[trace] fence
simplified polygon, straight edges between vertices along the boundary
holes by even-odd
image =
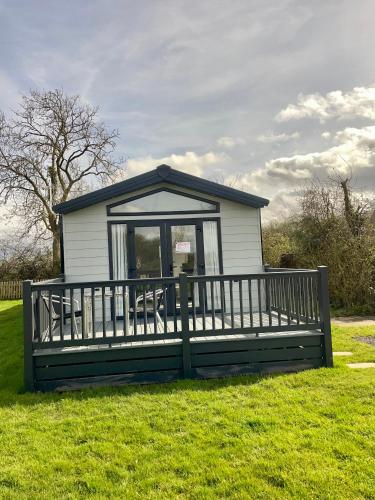
[[[23,293],[23,281],[0,281],[0,300],[5,300],[22,299]],[[34,283],[40,282],[45,280],[34,280]]]
[[[0,281],[0,300],[15,299],[21,299],[22,297],[22,282],[20,281]]]

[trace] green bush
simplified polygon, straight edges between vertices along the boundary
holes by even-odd
[[[263,235],[265,261],[275,267],[315,268],[319,265],[327,265],[329,269],[330,293],[332,306],[344,313],[375,313],[375,245],[374,212],[370,207],[359,200],[350,200],[351,204],[348,209],[348,200],[340,200],[340,192],[333,188],[312,186],[303,193],[298,213],[282,223],[274,223],[264,228]],[[286,254],[293,254],[293,266],[283,266]]]

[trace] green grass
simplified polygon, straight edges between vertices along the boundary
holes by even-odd
[[[0,496],[6,498],[167,498],[239,498],[281,499],[295,498],[350,499],[375,498],[375,369],[353,370],[346,367],[349,358],[337,358],[334,369],[319,369],[296,374],[267,377],[238,377],[212,381],[183,381],[171,384],[102,389],[62,394],[23,394],[22,389],[22,309],[21,303],[0,301]],[[375,361],[375,347],[352,340],[355,335],[375,335],[375,329],[370,327],[359,328],[335,327],[334,332],[334,350],[353,350],[352,361]]]

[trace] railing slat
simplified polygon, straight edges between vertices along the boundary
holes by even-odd
[[[91,305],[92,325],[92,334],[93,338],[96,338],[96,320],[95,301],[95,288],[92,287],[91,290]]]
[[[280,327],[281,323],[281,309],[283,306],[283,290],[282,286],[283,282],[281,278],[275,278],[276,290],[277,299],[278,305],[277,309],[278,319],[278,324]]]
[[[298,279],[293,280],[294,282],[294,286],[295,296],[294,294],[295,302],[295,307],[297,324],[299,325],[300,323],[300,290],[299,277],[296,278]]]
[[[224,332],[225,328],[225,283],[221,281],[220,284],[220,297],[221,317],[221,321],[222,329]]]
[[[192,286],[192,302],[193,326],[193,331],[196,331],[196,309],[195,290],[195,283],[193,283]]]
[[[253,313],[252,294],[252,280],[250,279],[248,279],[248,292],[249,308],[250,322],[250,326],[253,327],[254,325]]]
[[[268,291],[267,303],[268,311],[268,320],[269,326],[272,326],[272,314],[271,305],[270,301],[271,301],[269,294],[270,292]],[[266,275],[264,280],[266,285],[267,281],[272,280],[272,277],[268,279]],[[266,292],[267,294],[267,288],[265,285]],[[270,287],[270,282],[269,285]]]
[[[261,286],[261,281],[258,277],[257,282],[257,286],[258,304],[258,308],[259,322],[259,326],[262,327],[263,325],[263,319],[262,306],[262,302],[261,293],[262,295]]]
[[[102,287],[101,289],[102,303],[102,315],[103,333],[103,337],[105,337],[107,336],[106,325],[106,287]]]
[[[312,279],[310,276],[307,280],[308,288],[308,322],[312,322],[313,320],[313,308],[312,289]]]
[[[153,304],[153,318],[154,334],[158,333],[157,332],[157,312],[156,293],[156,286],[154,283],[152,286]]]
[[[319,309],[318,296],[318,280],[316,279],[314,279],[314,291],[313,289],[314,297],[314,312],[315,322],[318,322],[320,319]]]
[[[36,323],[37,337],[40,342],[41,340],[41,327],[42,323],[41,319],[41,315],[42,303],[41,305],[42,298],[42,294],[39,290],[37,293],[37,308]]]
[[[133,285],[131,288],[132,292],[133,312],[133,333],[135,337],[137,334],[137,326],[138,328],[137,321],[137,294],[136,285]]]
[[[167,305],[168,299],[168,287],[166,287],[164,291],[163,298],[163,303],[164,313],[163,317],[164,323],[164,333],[167,333],[168,329],[167,327],[168,321],[168,309]]]
[[[48,293],[48,305],[49,303],[48,311],[48,315],[49,333],[49,340],[52,341],[53,339],[53,334],[52,315],[53,308],[52,299],[52,294],[50,290]]]
[[[241,328],[244,328],[244,323],[243,304],[243,293],[242,284],[242,280],[239,280],[238,284],[239,290],[240,311],[240,320]]]
[[[116,288],[115,286],[111,288],[111,292],[110,292],[113,305],[113,336],[116,337],[117,335],[117,303],[116,292]]]
[[[305,318],[305,322],[308,323],[309,323],[310,314],[309,307],[309,278],[307,277],[303,277],[302,279],[304,283],[304,298]]]
[[[81,288],[80,292],[81,310],[81,337],[82,339],[85,338],[87,330],[86,329],[86,317],[85,312],[86,314],[85,307],[85,301],[84,288]]]
[[[203,330],[206,330],[206,284],[204,284],[204,286],[202,288],[202,322]]]
[[[75,315],[74,306],[74,290],[72,289],[71,288],[69,292],[70,304],[70,333],[72,341],[74,338],[74,318],[75,320],[74,313]]]
[[[129,320],[128,316],[129,312],[128,309],[129,299],[129,295],[127,291],[125,286],[122,286],[121,289],[122,304],[123,312],[123,334],[126,335],[128,334],[128,327],[129,329],[128,320]]]
[[[147,302],[146,287],[147,286],[143,285],[143,295],[142,293],[143,301],[143,320],[144,334],[147,334]]]
[[[61,289],[59,294],[60,300],[60,317],[59,322],[60,340],[63,341],[64,339],[64,311],[63,296],[63,292]]]
[[[177,332],[178,328],[177,321],[177,297],[176,290],[175,288],[173,295],[173,318],[174,332]],[[181,298],[180,296],[180,300],[181,302]]]
[[[215,309],[214,290],[214,283],[212,280],[210,284],[211,303],[211,311],[212,329],[214,330],[216,329],[215,320]]]
[[[233,280],[231,280],[229,281],[230,293],[230,307],[231,325],[232,330],[234,327],[234,313],[233,294]]]
[[[292,301],[292,286],[291,281],[289,275],[286,279],[286,307],[286,312],[288,321],[288,325],[292,324],[291,323],[291,319]]]

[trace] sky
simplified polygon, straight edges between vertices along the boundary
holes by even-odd
[[[301,188],[313,179],[351,174],[356,189],[372,197],[375,191],[375,60],[373,53],[375,38],[375,2],[371,0],[271,0],[131,0],[67,0],[63,2],[36,0],[0,0],[0,109],[7,113],[16,108],[21,95],[34,88],[48,90],[61,87],[66,93],[80,95],[83,100],[99,107],[100,118],[110,127],[119,129],[118,155],[125,157],[127,175],[132,176],[164,163],[193,174],[222,182],[270,199],[270,207],[264,210],[263,220],[268,221],[285,217],[294,210]]]

